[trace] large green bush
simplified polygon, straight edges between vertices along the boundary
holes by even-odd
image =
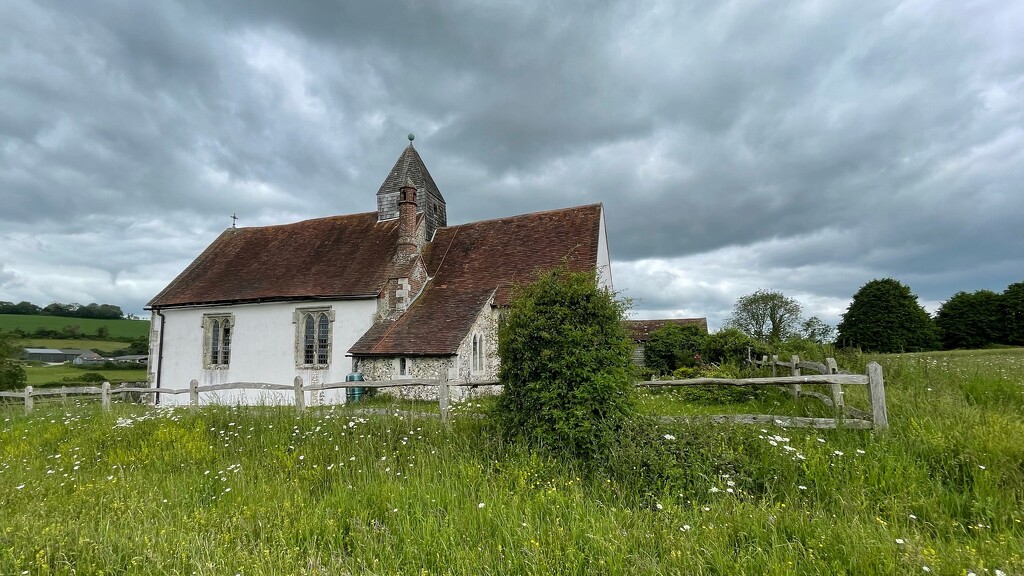
[[[631,359],[632,345],[622,324],[626,305],[598,286],[595,274],[572,272],[560,267],[518,291],[499,328],[500,377],[504,390],[496,405],[496,416],[506,434],[526,441],[533,446],[589,460],[608,454],[620,432],[635,414],[633,371]]]
[[[738,329],[734,328],[724,328],[706,337],[702,357],[705,362],[721,364],[727,363],[741,366],[745,364],[748,356],[759,359],[764,355],[773,353],[768,345],[754,339]]]
[[[646,366],[657,374],[668,374],[681,367],[693,366],[699,363],[699,356],[702,352],[707,336],[704,330],[695,325],[689,325],[667,324],[651,333],[648,341],[644,347],[644,361]]]

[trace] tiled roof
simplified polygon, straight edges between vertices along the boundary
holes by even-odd
[[[397,321],[375,324],[348,352],[353,355],[450,355],[456,353],[459,345],[484,307],[493,296],[495,305],[508,305],[511,286],[533,280],[539,273],[565,263],[573,270],[593,270],[596,266],[602,205],[594,205],[535,213],[438,229],[433,240],[425,249],[424,258],[431,279],[422,294]]]
[[[647,342],[652,332],[667,325],[672,324],[681,326],[692,325],[698,326],[704,333],[708,333],[707,318],[684,318],[682,319],[635,320],[625,320],[624,324],[629,332],[633,340],[637,342]]]
[[[230,229],[226,230],[187,268],[149,303],[149,308],[194,304],[344,297],[375,297],[388,278],[398,238],[398,220],[378,222],[376,212],[314,219],[286,225]]]

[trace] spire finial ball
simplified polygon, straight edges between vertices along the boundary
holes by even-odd
[[[409,133],[408,136],[407,135],[409,141],[412,142],[415,138],[414,134],[413,133]]]

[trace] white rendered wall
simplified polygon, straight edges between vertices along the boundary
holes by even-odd
[[[151,342],[150,385],[155,387],[158,365],[161,371],[160,388],[188,388],[191,379],[197,379],[200,386],[233,382],[254,382],[292,385],[295,376],[301,376],[306,386],[315,379],[320,383],[342,381],[352,370],[352,359],[346,356],[348,349],[371,327],[376,309],[376,299],[361,300],[269,303],[165,310],[162,367],[155,352],[158,346],[160,318],[154,313],[152,322],[155,329]],[[296,327],[293,314],[297,309],[330,307],[336,316],[332,326],[331,359],[329,370],[298,369],[296,361]],[[203,361],[203,314],[234,314],[234,324],[231,342],[231,356],[228,368],[205,369]],[[200,403],[243,404],[294,404],[294,392],[262,391],[220,391],[200,393]],[[318,393],[306,393],[306,405],[343,402],[344,389]],[[160,396],[159,404],[188,404],[189,394]]]
[[[605,221],[605,214],[603,206],[601,206],[597,259],[596,263],[598,274],[598,280],[601,286],[609,290],[613,290],[613,283],[610,258]]]

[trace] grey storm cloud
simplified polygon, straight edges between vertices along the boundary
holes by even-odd
[[[760,288],[780,289],[800,299],[808,311],[836,321],[855,289],[871,278],[893,276],[908,282],[931,306],[959,290],[999,289],[1024,277],[1024,196],[1024,7],[1005,2],[644,2],[492,3],[193,1],[142,3],[91,1],[69,3],[14,1],[0,26],[0,299],[111,301],[136,312],[238,214],[242,225],[259,225],[373,209],[373,195],[410,133],[444,194],[452,223],[592,202],[605,203],[616,285],[635,297],[639,316],[707,315],[716,326],[738,296]]]

